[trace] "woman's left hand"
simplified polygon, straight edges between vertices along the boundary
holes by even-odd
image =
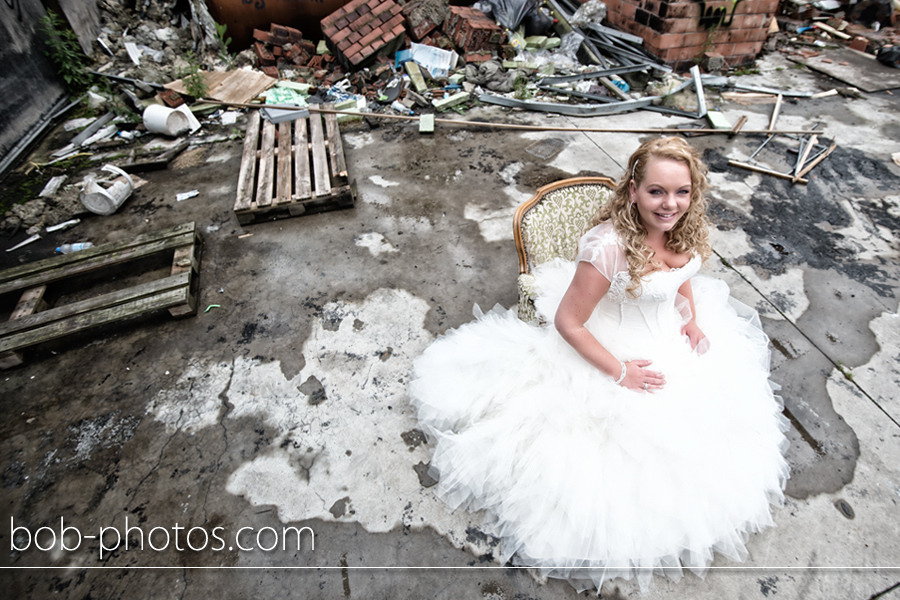
[[[688,337],[692,350],[696,350],[699,355],[704,354],[709,348],[709,342],[702,330],[696,325],[695,321],[691,320],[682,329],[681,333],[687,337]]]

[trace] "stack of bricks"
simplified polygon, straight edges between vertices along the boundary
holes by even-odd
[[[408,32],[413,40],[419,42],[425,39],[427,35],[439,27],[447,18],[449,11],[449,5],[447,0],[411,0],[402,7],[402,12],[406,18],[408,26]]]
[[[613,26],[642,38],[646,49],[667,64],[677,69],[686,69],[700,61],[706,52],[721,54],[732,68],[752,62],[760,52],[767,37],[770,23],[779,8],[779,0],[669,0],[605,0],[607,7],[607,19]]]
[[[489,60],[491,51],[502,43],[505,36],[503,29],[481,11],[467,6],[451,6],[449,15],[443,28],[445,32],[462,51],[466,53],[468,62],[479,59],[477,55],[487,54]]]
[[[401,6],[391,0],[354,0],[327,16],[321,22],[322,31],[331,44],[335,53],[346,67],[361,67],[378,57],[391,54],[398,48],[403,41],[405,32],[404,17],[401,11]]]
[[[277,66],[280,62],[288,61],[294,65],[305,66],[316,58],[316,45],[310,41],[304,40],[301,32],[297,29],[276,24],[272,24],[269,32],[253,29],[253,35],[254,43],[253,48],[258,60],[258,64],[266,74],[278,78],[279,74]]]

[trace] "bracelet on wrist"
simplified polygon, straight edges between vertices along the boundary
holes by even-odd
[[[624,379],[627,373],[627,366],[625,362],[621,362],[621,373],[619,377],[615,382],[617,384],[621,384],[621,383]]]

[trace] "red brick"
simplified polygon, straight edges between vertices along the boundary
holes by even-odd
[[[396,15],[383,26],[383,29],[387,30],[396,28],[397,25],[401,25],[405,22],[402,14],[399,15]]]
[[[681,45],[684,46],[702,46],[709,38],[710,34],[704,30],[699,32],[691,33],[687,33],[684,35],[684,39]],[[724,56],[728,56],[728,54],[715,50]]]
[[[753,42],[764,42],[768,37],[768,32],[767,28],[758,28],[760,29],[750,30],[746,41]]]
[[[347,39],[352,43],[355,43],[359,41],[362,37],[362,35],[357,31],[353,31]]]
[[[265,44],[269,42],[269,36],[268,32],[262,31],[257,29],[253,29],[253,39],[261,42]]]
[[[157,97],[165,104],[171,108],[176,108],[184,103],[184,99],[175,90],[165,90],[157,94]]]
[[[363,46],[357,42],[347,48],[347,50],[343,52],[347,56],[355,54],[361,50]]]
[[[268,76],[276,78],[280,78],[280,74],[276,66],[265,66],[260,69]]]
[[[328,40],[329,38],[334,45],[338,43],[349,35],[350,35],[350,29],[342,29],[333,35],[328,35]]]
[[[745,43],[735,44],[731,55],[754,55],[758,53],[761,49],[761,43],[757,42],[743,42]]]
[[[257,56],[260,65],[265,66],[274,65],[275,61],[275,57],[264,45],[259,42],[254,42],[253,49]]]
[[[663,20],[662,33],[682,33],[693,32],[696,27],[696,21],[692,19],[680,18],[676,19],[667,19]]]
[[[369,45],[373,42],[381,37],[382,33],[381,29],[376,29],[364,37],[358,43],[364,47]]]
[[[680,2],[669,4],[668,6],[665,19],[678,18],[690,18],[696,21],[700,15],[700,11],[699,4],[691,2]]]

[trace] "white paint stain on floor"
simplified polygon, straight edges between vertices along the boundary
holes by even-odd
[[[282,522],[312,519],[358,523],[369,532],[385,532],[400,526],[435,529],[458,547],[471,547],[478,555],[490,549],[466,538],[469,527],[480,527],[482,514],[451,513],[429,488],[423,487],[413,467],[429,463],[431,451],[427,443],[416,444],[416,417],[407,400],[406,388],[413,361],[434,339],[423,325],[429,304],[405,291],[381,289],[359,303],[333,302],[325,306],[302,350],[306,363],[299,375],[287,380],[278,362],[264,363],[238,356],[232,365],[196,365],[182,376],[172,389],[159,393],[149,410],[170,429],[190,431],[217,424],[224,394],[232,408],[225,419],[253,418],[273,432],[270,446],[232,472],[226,488],[255,506],[274,505]]]
[[[399,183],[385,179],[379,175],[372,175],[368,177],[371,182],[383,188],[395,187],[400,185]]]
[[[826,223],[817,224],[821,229],[838,234],[839,245],[850,251],[855,260],[867,261],[894,258],[898,257],[897,246],[897,238],[889,228],[875,223],[861,210],[860,203],[870,201],[863,199],[841,200],[840,203],[850,218],[851,222],[849,226],[837,229]],[[888,205],[888,211],[900,209],[900,195],[877,200],[883,205]]]
[[[366,132],[362,133],[356,133],[342,134],[342,140],[345,145],[353,149],[359,149],[375,143],[374,137],[371,133]]]
[[[513,239],[512,220],[518,206],[530,198],[530,194],[519,191],[516,186],[516,177],[525,166],[521,163],[516,162],[508,165],[498,173],[500,177],[507,185],[504,190],[508,200],[499,200],[489,203],[467,204],[464,210],[464,217],[477,223],[481,234],[485,241],[491,242],[500,241],[508,241]]]
[[[868,363],[851,369],[853,381],[863,388],[872,399],[896,421],[900,422],[900,397],[897,392],[900,387],[900,362],[895,350],[900,346],[900,308],[895,312],[885,312],[870,322],[869,327],[874,334],[880,350],[873,355]]]
[[[394,246],[387,242],[382,234],[375,232],[370,232],[359,235],[355,239],[355,244],[360,247],[367,248],[373,256],[378,256],[385,253],[394,253],[398,251]]]

